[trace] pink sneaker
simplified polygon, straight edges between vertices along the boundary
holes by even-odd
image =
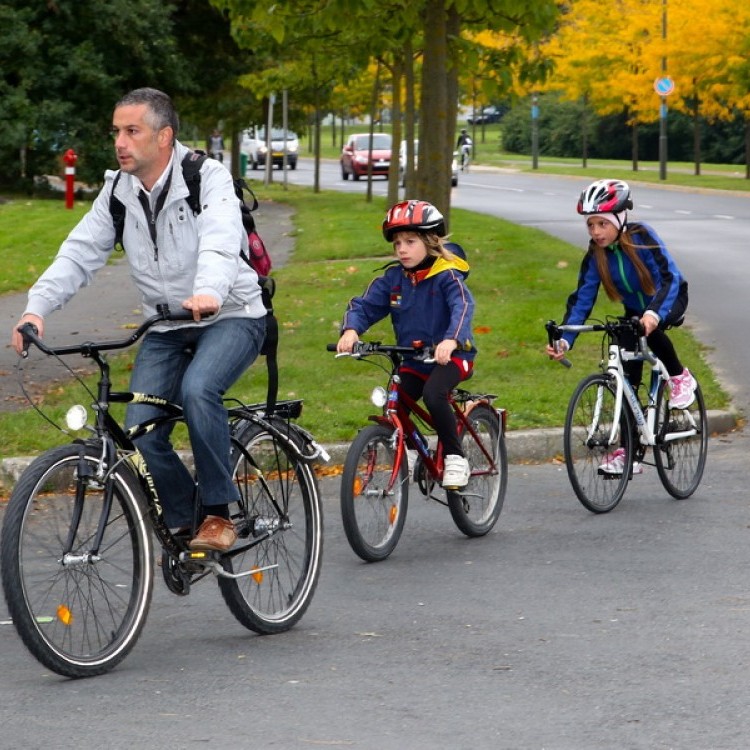
[[[625,466],[625,449],[619,448],[606,456],[604,460],[599,467],[599,472],[611,475],[619,475],[623,473]],[[634,475],[643,473],[643,469],[640,463],[634,461],[632,471]]]
[[[697,383],[687,368],[684,368],[682,374],[669,378],[670,388],[670,393],[669,408],[678,409],[685,409],[689,407],[694,400]]]

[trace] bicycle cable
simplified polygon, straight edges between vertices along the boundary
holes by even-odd
[[[66,429],[56,422],[40,408],[27,388],[24,381],[24,374],[25,370],[23,364],[29,358],[18,357],[15,367],[18,381],[21,392],[29,404],[45,421],[65,435],[71,435],[70,431]],[[61,364],[64,369],[68,371],[75,381],[77,381],[95,402],[97,398],[81,377],[60,355],[53,353],[52,356]]]

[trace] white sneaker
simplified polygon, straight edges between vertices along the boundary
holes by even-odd
[[[687,409],[694,401],[697,382],[686,367],[682,373],[669,379],[670,387],[670,393],[669,408],[678,409]]]
[[[611,475],[621,475],[625,467],[625,452],[624,448],[619,448],[606,456],[599,468],[600,473]],[[643,473],[643,466],[634,460],[632,470],[633,475]]]
[[[467,485],[470,477],[470,469],[469,464],[466,458],[462,456],[452,454],[445,456],[442,484],[442,488],[454,490],[462,488]]]

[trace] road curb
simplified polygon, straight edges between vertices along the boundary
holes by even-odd
[[[507,432],[506,441],[509,462],[517,464],[530,463],[540,463],[556,459],[563,459],[562,427],[542,429],[511,431]],[[5,492],[10,492],[24,471],[33,460],[33,456],[9,458],[0,460],[0,488]],[[707,414],[710,436],[732,432],[740,427],[738,416],[729,411],[709,410]],[[337,443],[324,446],[331,456],[330,464],[342,464],[350,443]],[[186,458],[189,464],[189,453]]]

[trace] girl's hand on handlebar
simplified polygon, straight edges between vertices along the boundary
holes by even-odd
[[[434,358],[437,363],[444,366],[450,362],[452,353],[457,349],[457,342],[453,339],[442,340],[435,348],[434,353]]]
[[[337,353],[352,353],[354,345],[359,341],[359,337],[356,331],[352,329],[347,329],[342,334],[336,346]]]
[[[24,347],[23,337],[17,329],[26,323],[30,323],[36,327],[39,338],[42,338],[44,333],[44,319],[37,315],[29,313],[24,314],[12,331],[11,343],[14,349],[19,355],[23,353]]]
[[[646,313],[640,319],[640,323],[643,329],[643,335],[647,337],[658,327],[658,319],[654,316],[650,314]]]
[[[559,339],[552,345],[548,344],[546,347],[546,352],[549,357],[557,361],[561,361],[564,359],[566,354],[569,349],[569,343],[564,339]]]

